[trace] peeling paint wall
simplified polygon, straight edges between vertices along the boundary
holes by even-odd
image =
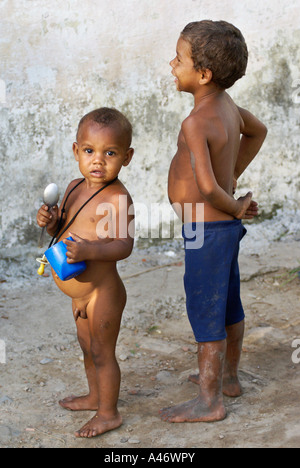
[[[246,107],[264,121],[269,129],[269,135],[260,156],[241,180],[242,189],[252,188],[266,217],[272,216],[280,206],[287,210],[297,210],[299,206],[300,103],[299,0],[267,0],[259,4],[254,0],[217,0],[205,2],[201,0],[84,0],[59,1],[55,0],[0,0],[0,141],[1,249],[36,241],[38,232],[35,222],[36,210],[39,206],[44,188],[49,182],[56,182],[63,192],[68,182],[79,173],[71,151],[78,120],[87,112],[99,106],[113,106],[124,112],[133,123],[135,156],[130,166],[122,170],[120,177],[127,185],[136,201],[154,203],[167,201],[167,177],[170,161],[176,150],[177,137],[181,121],[191,111],[192,96],[176,92],[168,63],[174,56],[179,33],[188,22],[201,19],[224,19],[233,23],[242,30],[248,44],[250,57],[247,75],[228,91],[239,105]]]

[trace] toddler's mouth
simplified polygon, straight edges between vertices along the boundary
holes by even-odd
[[[104,176],[104,172],[99,170],[93,170],[95,171],[91,171],[91,174],[92,176],[100,178]]]

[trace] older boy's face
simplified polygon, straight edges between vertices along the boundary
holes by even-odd
[[[176,57],[169,63],[172,68],[172,73],[175,77],[175,81],[178,92],[179,91],[193,92],[195,90],[195,86],[198,85],[199,79],[199,73],[195,69],[193,60],[191,56],[191,46],[189,42],[180,37],[177,44],[176,53]]]
[[[104,126],[93,121],[85,121],[78,131],[77,142],[73,143],[73,151],[76,159],[79,163],[79,168],[82,174],[92,187],[107,183],[117,177],[122,167],[128,165],[133,155],[133,149],[128,147],[128,142],[126,137],[117,124],[110,126]]]

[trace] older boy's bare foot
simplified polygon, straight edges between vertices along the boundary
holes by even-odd
[[[161,418],[165,421],[174,423],[191,422],[210,422],[223,420],[226,416],[226,411],[224,407],[223,402],[217,400],[208,407],[203,400],[199,396],[197,398],[178,405],[173,407],[165,408],[160,411]]]
[[[98,399],[99,398],[95,399],[90,396],[91,395],[81,396],[78,397],[73,395],[68,397],[67,397],[62,400],[59,401],[60,406],[61,406],[65,409],[72,411],[97,411],[98,407]]]
[[[224,395],[231,397],[236,397],[241,396],[242,392],[242,388],[239,381],[237,377],[225,377],[224,375],[223,382],[223,386],[222,390]],[[191,374],[188,378],[188,380],[198,385],[199,385],[199,374]]]
[[[233,377],[227,376],[229,377],[224,376],[223,379],[223,394],[230,397],[237,397],[242,395],[242,388],[240,383],[238,377]]]
[[[188,378],[188,380],[198,385],[199,385],[199,374],[190,374]]]
[[[118,413],[112,418],[106,418],[101,415],[96,414],[93,418],[78,431],[75,434],[76,437],[81,438],[90,438],[95,437],[104,433],[110,431],[119,427],[122,425],[122,416]]]

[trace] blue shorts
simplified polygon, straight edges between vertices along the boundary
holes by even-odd
[[[187,313],[197,342],[206,342],[224,340],[227,335],[225,327],[235,324],[243,320],[245,316],[240,297],[240,278],[238,262],[239,244],[246,232],[240,220],[208,222],[201,223],[201,227],[204,231],[204,242],[201,248],[194,249],[190,248],[191,242],[196,241],[196,235],[193,240],[185,234],[185,225],[183,225],[183,234],[185,245],[185,269],[184,282],[186,297]],[[199,223],[190,223],[188,236],[193,228],[193,231],[199,230]]]

